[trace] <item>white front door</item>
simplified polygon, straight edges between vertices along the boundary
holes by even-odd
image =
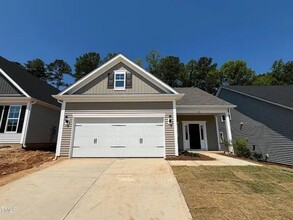
[[[72,157],[165,157],[165,135],[163,122],[163,118],[116,118],[100,119],[89,118],[85,119],[76,119],[73,144],[72,149]]]
[[[208,150],[207,139],[206,126],[206,122],[204,121],[184,121],[182,122],[183,130],[183,138],[184,150]]]

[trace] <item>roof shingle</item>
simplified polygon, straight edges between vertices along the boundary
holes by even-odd
[[[287,85],[283,86],[231,86],[223,87],[225,90],[225,88],[239,92],[243,93],[273,102],[279,104],[292,108],[293,106],[293,85]]]
[[[44,102],[54,105],[59,107],[61,105],[57,102],[58,101],[51,96],[59,93],[59,90],[45,82],[39,79],[18,66],[18,65],[12,62],[11,62],[0,56],[0,68],[16,83],[29,95],[33,98],[37,99]]]
[[[204,91],[198,88],[192,88],[174,88],[177,92],[186,94],[177,102],[177,105],[232,105],[232,104],[223,100]]]

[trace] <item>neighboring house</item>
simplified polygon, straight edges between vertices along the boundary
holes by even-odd
[[[118,55],[100,67],[96,69],[54,97],[62,103],[56,156],[77,157],[162,157],[178,155],[179,151],[188,150],[218,150],[220,146],[217,129],[216,115],[226,113],[228,109],[235,106],[196,88],[172,88],[149,73],[139,66],[122,55]],[[227,130],[231,132],[230,126],[227,122]]]
[[[238,106],[236,108],[231,110],[231,119],[232,135],[234,139],[240,137],[248,138],[249,147],[253,151],[260,153],[264,156],[268,153],[268,161],[284,164],[293,165],[293,86],[229,86],[220,88],[217,96]],[[223,119],[219,118],[219,124],[220,130],[224,135],[225,131],[223,124]]]
[[[17,64],[0,57],[0,145],[16,145],[24,147],[43,149],[53,148],[56,144],[60,113],[60,104],[51,95],[56,94],[60,91],[27,72]]]

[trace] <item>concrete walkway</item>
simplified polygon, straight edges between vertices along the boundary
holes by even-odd
[[[160,159],[72,159],[64,161],[45,169],[34,173],[15,181],[0,188],[0,219],[28,219],[32,220],[53,219],[81,219],[85,220],[90,219],[115,219],[119,220],[128,219],[166,219],[170,220],[175,219],[192,219],[177,182],[167,161]]]
[[[262,166],[259,164],[240,159],[234,158],[219,154],[219,152],[200,151],[200,152],[197,153],[203,154],[216,159],[216,160],[205,161],[195,160],[183,161],[185,160],[179,161],[174,160],[169,161],[170,165],[173,166],[198,166],[202,165],[207,166]]]

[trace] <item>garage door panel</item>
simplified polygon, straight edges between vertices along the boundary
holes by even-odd
[[[78,119],[75,128],[73,148],[72,155],[74,157],[164,157],[165,153],[164,144],[164,135],[163,118],[128,118],[106,119],[90,119]]]

